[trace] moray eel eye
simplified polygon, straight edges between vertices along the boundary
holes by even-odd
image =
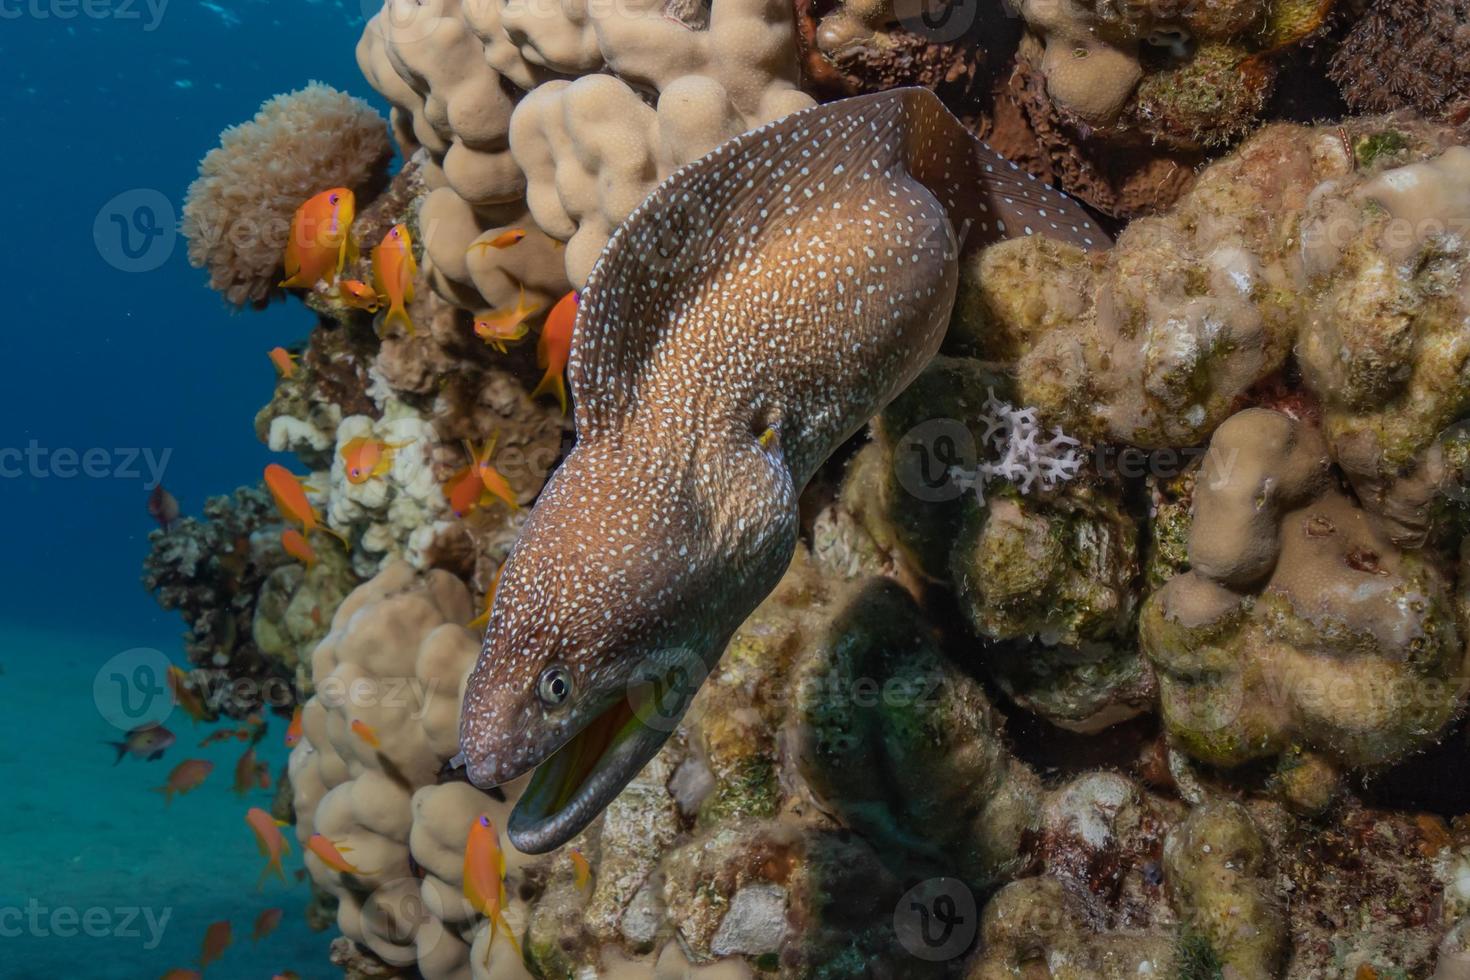
[[[565,703],[571,694],[572,682],[570,675],[565,668],[558,666],[548,667],[541,675],[537,687],[538,696],[547,707],[557,707]]]

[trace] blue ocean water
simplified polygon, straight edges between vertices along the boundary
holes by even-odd
[[[138,582],[151,522],[144,507],[155,471],[188,513],[198,513],[205,498],[256,480],[271,455],[254,439],[253,415],[269,398],[274,374],[264,352],[305,336],[313,319],[293,301],[260,313],[231,313],[189,264],[173,225],[198,162],[224,127],[250,118],[263,100],[316,79],[378,102],[358,73],[352,53],[365,19],[358,4],[203,0],[0,0],[0,119],[6,282],[2,316],[7,372],[0,384],[0,503],[6,517],[0,598],[0,976],[146,978],[195,963],[206,924],[227,917],[234,925],[235,945],[206,974],[213,980],[267,978],[286,968],[311,978],[333,974],[324,956],[329,935],[310,933],[301,918],[306,886],[274,882],[254,891],[261,862],[242,816],[247,805],[269,806],[270,793],[257,790],[243,802],[229,790],[239,742],[195,748],[206,732],[177,712],[167,723],[180,740],[159,762],[121,761],[102,742],[120,737],[94,704],[93,681],[102,665],[122,651],[151,647],[182,663],[181,621],[157,608]],[[185,757],[210,758],[216,769],[201,788],[167,806],[153,788]],[[287,910],[278,933],[256,945],[248,939],[255,915],[270,905]],[[260,749],[273,768],[285,761],[279,720]],[[166,220],[118,225],[109,214],[134,215],[142,199]]]

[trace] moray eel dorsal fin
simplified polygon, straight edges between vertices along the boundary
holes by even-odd
[[[1105,241],[1080,207],[1028,177],[979,143],[926,90],[906,89],[814,107],[731,140],[662,183],[613,234],[582,295],[568,364],[579,440],[543,491],[503,569],[480,660],[466,685],[460,739],[472,783],[493,787],[536,769],[506,826],[510,839],[522,851],[541,852],[563,844],[585,828],[659,750],[698,686],[683,687],[663,725],[649,725],[629,686],[646,667],[660,681],[712,670],[732,633],[779,581],[797,547],[799,494],[824,460],[910,382],[939,348],[954,303],[961,254],[1004,237],[1048,233],[1087,247]]]
[[[668,177],[618,227],[590,276],[579,313],[569,372],[579,432],[587,433],[611,423],[635,401],[639,380],[660,342],[709,281],[728,274],[744,274],[735,255],[752,251],[840,199],[855,185],[878,174],[907,173],[929,190],[944,207],[964,254],[1009,237],[1039,234],[1090,249],[1111,243],[1079,204],[1018,168],[968,132],[931,91],[920,88],[904,88],[812,107],[738,136]],[[875,220],[871,238],[882,245],[884,228]],[[810,258],[815,266],[825,260],[816,242]]]

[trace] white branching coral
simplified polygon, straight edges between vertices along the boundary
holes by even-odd
[[[978,421],[986,428],[981,438],[981,449],[991,449],[999,455],[994,461],[981,460],[973,471],[956,468],[953,475],[967,488],[973,488],[982,504],[985,500],[985,488],[991,480],[997,478],[1010,482],[1023,494],[1029,494],[1034,486],[1048,492],[1076,477],[1083,463],[1079,441],[1065,434],[1060,427],[1053,427],[1050,438],[1046,438],[1034,408],[1019,409],[996,396],[993,389],[987,388],[987,398]]]

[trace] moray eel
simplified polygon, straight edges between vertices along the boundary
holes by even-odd
[[[547,484],[504,566],[479,660],[466,686],[460,743],[470,781],[485,789],[537,769],[507,822],[510,841],[524,853],[546,852],[580,833],[658,751],[738,625],[778,583],[798,543],[798,495],[823,461],[912,380],[941,345],[955,295],[959,254],[1007,237],[1042,233],[1089,248],[1109,243],[1080,206],[1031,178],[977,140],[925,89],[904,89],[812,107],[737,137],[670,176],[616,229],[587,282],[575,327],[568,374],[575,403],[576,445]]]

